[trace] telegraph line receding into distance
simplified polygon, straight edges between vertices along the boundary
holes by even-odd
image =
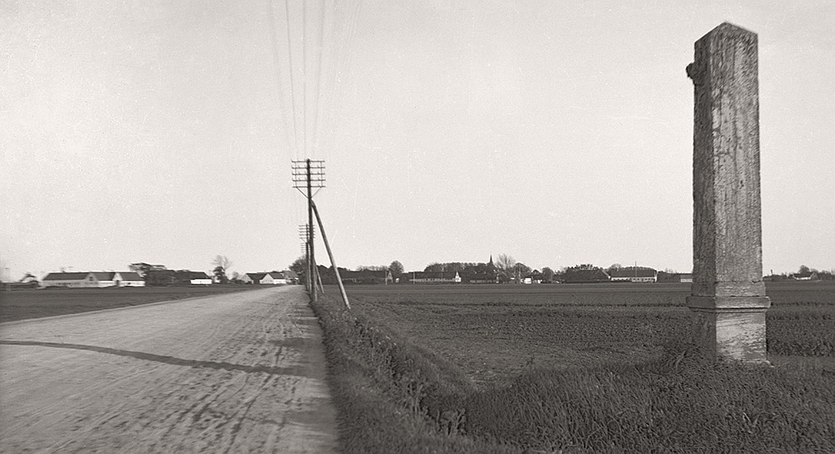
[[[312,219],[315,213],[346,307],[350,308],[330,247],[325,236],[322,220],[313,202],[314,190],[324,188],[324,161],[309,159],[324,147],[321,132],[323,119],[329,118],[333,121],[334,115],[326,116],[325,104],[328,97],[322,97],[322,78],[333,82],[326,87],[335,89],[340,80],[337,74],[342,68],[340,58],[350,53],[351,47],[349,43],[356,33],[361,0],[354,1],[354,7],[345,9],[347,17],[343,22],[345,39],[337,39],[337,12],[342,11],[335,0],[330,1],[332,13],[331,39],[333,60],[338,61],[329,66],[330,71],[325,75],[324,65],[327,0],[317,3],[319,10],[318,44],[315,56],[309,56],[308,33],[308,20],[308,15],[308,1],[301,0],[301,67],[297,69],[298,54],[294,60],[294,45],[292,28],[291,11],[298,12],[298,8],[293,11],[290,6],[290,0],[285,0],[284,18],[289,79],[289,94],[291,114],[287,115],[283,105],[285,99],[281,68],[282,62],[274,8],[271,0],[267,0],[269,5],[270,36],[277,77],[279,111],[292,157],[294,187],[300,190],[306,188],[308,215],[307,224],[301,227],[307,233],[304,248],[307,260],[307,287],[312,300],[316,300],[318,280],[321,289],[321,278],[318,274],[314,252],[314,236],[315,226]],[[300,85],[296,80],[295,74],[300,68],[301,78]],[[287,116],[292,124],[292,141],[290,135]],[[297,84],[302,86],[299,94]],[[300,159],[300,154],[304,156],[304,160]]]

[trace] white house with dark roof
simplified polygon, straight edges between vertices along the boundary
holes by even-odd
[[[244,283],[251,284],[260,284],[262,280],[267,273],[263,272],[259,273],[245,273],[241,279]]]
[[[213,283],[211,278],[204,272],[200,271],[189,271],[190,284],[195,285],[210,285]]]
[[[73,288],[96,287],[95,278],[94,276],[90,276],[91,272],[54,272],[46,275],[41,281],[41,287],[62,287]]]
[[[120,272],[115,272],[113,278],[114,285],[122,287],[145,287],[145,281],[138,273],[129,271],[122,271]]]
[[[88,278],[96,284],[95,287],[111,287],[116,285],[113,279],[116,273],[114,272],[90,272]]]
[[[457,271],[452,272],[413,272],[409,273],[409,282],[417,284],[432,284],[455,283],[461,283],[462,279]]]
[[[611,281],[616,281],[640,283],[647,282],[657,282],[657,271],[654,269],[646,267],[637,267],[633,266],[631,267],[626,267],[609,270],[609,273]]]
[[[95,288],[131,286],[136,287],[145,286],[144,280],[136,273],[127,271],[119,272],[83,271],[85,272],[60,272],[50,273],[41,280],[41,287],[89,288]]]
[[[260,281],[261,284],[270,285],[285,285],[289,283],[287,278],[284,273],[280,272],[270,272],[265,274],[263,278]]]

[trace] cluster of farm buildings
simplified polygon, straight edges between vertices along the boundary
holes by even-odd
[[[181,270],[170,270],[161,265],[149,265],[144,263],[130,264],[130,271],[92,271],[52,272],[47,274],[39,283],[39,287],[88,288],[121,287],[144,287],[148,285],[210,285],[219,283],[218,277],[210,275],[203,271]],[[297,283],[297,276],[291,270],[281,271],[260,272],[243,274],[237,279],[237,283],[264,285],[283,285]]]

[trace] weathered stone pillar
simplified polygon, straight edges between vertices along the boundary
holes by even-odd
[[[696,315],[696,339],[708,353],[719,359],[735,360],[747,363],[767,363],[765,331],[765,312],[770,305],[762,278],[761,216],[757,34],[724,22],[695,43],[695,60],[686,69],[695,86],[693,176],[694,218],[693,242],[694,261],[692,295],[687,300],[688,306]]]

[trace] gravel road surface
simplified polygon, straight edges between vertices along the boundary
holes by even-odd
[[[238,452],[325,453],[335,451],[337,434],[335,412],[325,380],[325,363],[320,329],[300,286],[288,286],[106,311],[0,324],[0,452],[16,453],[29,452]]]

